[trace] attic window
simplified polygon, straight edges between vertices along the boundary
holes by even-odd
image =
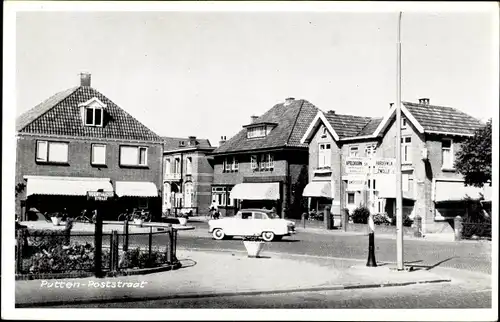
[[[322,131],[321,138],[326,138],[327,136],[327,128],[325,127],[323,127]]]
[[[81,114],[82,120],[85,126],[91,126],[102,127],[104,123],[104,108],[107,106],[102,101],[95,97],[85,102],[78,105],[81,109]]]
[[[185,141],[179,141],[179,146],[183,147],[184,145],[185,147]]]
[[[264,137],[268,135],[271,131],[273,127],[274,126],[268,125],[259,125],[261,126],[249,127],[247,130],[247,138],[255,138]]]
[[[100,107],[86,107],[85,110],[85,125],[90,126],[103,126],[103,109]]]

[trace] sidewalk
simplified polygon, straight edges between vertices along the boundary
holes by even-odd
[[[65,228],[65,222],[61,222],[60,226],[54,226],[52,222],[40,221],[24,221],[19,224],[26,226],[30,229],[55,230],[59,230],[62,232]],[[133,223],[129,223],[129,233],[150,233],[151,227],[153,232],[159,231],[157,228],[164,229],[169,225],[164,223],[156,223],[153,222],[149,223],[145,223],[142,227]],[[73,224],[72,233],[94,233],[95,225],[91,223],[74,222]],[[123,232],[123,222],[114,221],[116,222],[107,221],[103,223],[103,233],[109,233],[114,230],[119,232]],[[194,230],[195,228],[191,226],[184,226],[177,224],[172,224],[172,228],[179,230]]]
[[[442,283],[458,281],[465,274],[471,273],[455,270],[448,274],[446,269],[420,270],[409,272],[392,270],[390,265],[381,265],[377,267],[366,267],[364,262],[357,260],[330,259],[326,258],[310,259],[272,253],[266,254],[265,248],[262,254],[263,258],[248,258],[244,249],[240,251],[204,251],[178,250],[177,255],[183,265],[179,270],[143,275],[99,279],[93,278],[19,281],[15,282],[16,307],[52,306],[67,303],[97,303],[154,299],[164,299],[264,294],[269,293],[282,293],[302,291],[338,290],[356,288],[399,286],[421,283]],[[488,276],[484,275],[484,283],[488,283]],[[466,275],[463,280],[469,279]]]

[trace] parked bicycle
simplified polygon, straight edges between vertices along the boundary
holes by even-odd
[[[133,218],[133,214],[134,216],[135,209],[130,212],[127,208],[125,211],[118,216],[118,221],[124,221],[126,220],[131,221]]]
[[[75,222],[88,223],[94,223],[96,222],[97,212],[96,210],[91,211],[92,215],[88,214],[88,212],[85,208],[84,210],[82,210],[81,214],[74,219]]]
[[[152,218],[151,214],[150,212],[143,209],[142,210],[138,211],[140,210],[135,211],[133,217],[135,219],[141,219],[145,222],[150,222]]]

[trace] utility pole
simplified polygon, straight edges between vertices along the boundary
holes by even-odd
[[[401,20],[402,12],[399,12],[397,35],[397,86],[396,109],[396,124],[397,128],[396,141],[396,222],[397,238],[396,236],[397,244],[397,270],[404,270],[403,251],[403,227],[402,222],[403,218],[402,211],[402,182],[401,159]]]

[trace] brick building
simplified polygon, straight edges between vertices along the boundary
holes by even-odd
[[[454,108],[430,105],[429,99],[420,99],[418,103],[402,102],[402,129],[401,150],[403,198],[403,212],[413,217],[418,214],[422,219],[424,233],[451,232],[451,220],[463,209],[461,201],[465,196],[479,197],[479,193],[485,193],[484,189],[464,186],[463,177],[454,170],[455,155],[464,139],[473,135],[474,131],[484,125],[476,119]],[[395,175],[377,174],[372,176],[374,181],[364,180],[364,189],[349,189],[347,182],[356,182],[360,177],[346,173],[345,160],[349,157],[362,157],[395,158],[396,142],[395,106],[391,107],[385,118],[374,118],[319,112],[310,125],[301,141],[309,144],[309,160],[310,184],[306,189],[306,194],[317,194],[322,187],[330,192],[333,213],[340,213],[340,207],[352,210],[361,204],[369,205],[373,212],[385,212],[391,215],[395,215]],[[372,181],[374,190],[372,204],[368,191]],[[325,205],[330,201],[324,200]]]
[[[81,74],[81,85],[59,92],[20,116],[16,122],[17,137],[16,182],[19,192],[16,196],[16,212],[25,220],[27,216],[26,210],[34,208],[42,212],[55,212],[67,208],[70,215],[76,216],[84,208],[104,208],[105,218],[116,218],[117,213],[127,208],[147,208],[155,215],[161,215],[161,204],[158,190],[161,185],[162,142],[160,137],[91,86],[89,74]],[[93,204],[87,200],[87,191],[114,191],[115,197],[110,201]]]
[[[162,209],[163,213],[172,214],[178,214],[182,212],[188,212],[192,211],[193,214],[202,214],[208,211],[211,201],[211,185],[213,181],[213,167],[207,155],[215,149],[207,139],[197,139],[194,135],[187,138],[181,138],[163,137],[164,144],[163,159],[164,168],[163,171],[163,198]]]
[[[318,109],[308,101],[289,98],[283,103],[277,104],[260,117],[252,116],[250,123],[243,126],[242,130],[227,141],[222,140],[221,145],[213,152],[214,162],[214,176],[212,188],[212,202],[218,205],[223,215],[232,214],[236,208],[245,207],[266,207],[270,209],[274,206],[280,215],[288,217],[299,217],[302,210],[302,191],[307,181],[308,147],[300,141],[308,125],[317,113]]]

